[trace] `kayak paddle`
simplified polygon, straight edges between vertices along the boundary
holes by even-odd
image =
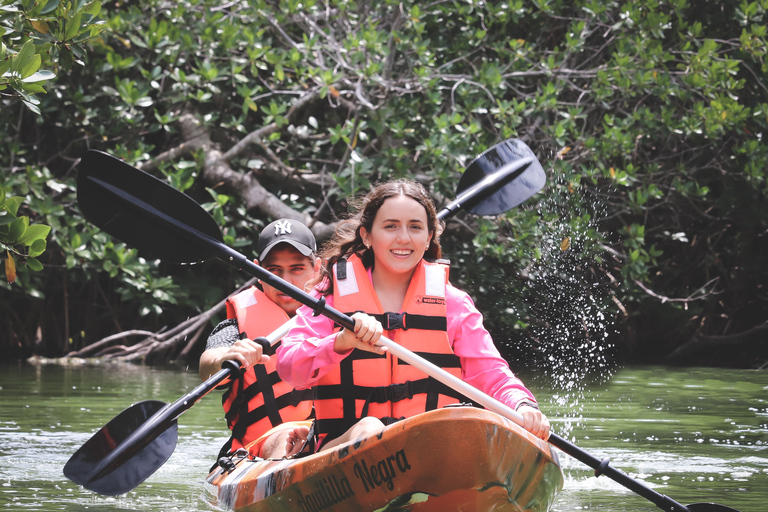
[[[64,475],[71,480],[99,494],[112,496],[126,493],[140,484],[166,462],[175,450],[177,439],[177,418],[226,379],[239,375],[240,369],[237,362],[225,361],[220,370],[188,393],[170,404],[155,400],[147,400],[132,405],[124,410],[93,435],[90,439],[73,454],[64,467]],[[290,320],[264,338],[271,345],[283,337],[290,328]]]
[[[106,153],[91,150],[86,153],[79,164],[78,200],[81,211],[88,220],[127,244],[167,261],[179,263],[192,263],[221,255],[220,250],[224,246],[218,225],[194,200],[163,182]],[[136,487],[166,462],[175,449],[177,438],[177,418],[225,380],[239,372],[238,364],[229,360],[223,368],[189,393],[170,404],[154,400],[143,401],[128,407],[90,438],[70,459],[63,469],[66,477],[92,491],[106,495],[120,495]],[[485,216],[499,214],[516,206],[542,188],[546,179],[544,171],[528,146],[518,140],[510,139],[497,144],[471,162],[457,188],[457,198],[437,214],[441,221],[462,209],[480,208]],[[253,275],[271,284],[276,277],[232,250],[229,261],[239,261]],[[274,344],[286,334],[292,323],[289,321],[269,335],[262,343]]]

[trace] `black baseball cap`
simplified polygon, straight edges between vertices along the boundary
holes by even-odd
[[[299,221],[292,219],[283,218],[275,221],[266,226],[261,232],[257,246],[257,252],[259,261],[263,261],[271,249],[281,243],[287,243],[294,247],[304,256],[308,256],[317,251],[316,241],[314,235],[304,224]]]

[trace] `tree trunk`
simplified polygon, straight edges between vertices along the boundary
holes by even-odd
[[[706,366],[725,367],[734,366],[743,367],[745,361],[751,361],[754,369],[765,365],[768,360],[768,321],[749,330],[739,333],[727,335],[696,335],[688,342],[676,349],[665,358],[665,363],[673,365],[696,366],[701,365]]]
[[[207,340],[203,334],[210,330],[210,320],[224,308],[228,298],[256,284],[257,279],[253,278],[237,290],[208,310],[188,319],[170,330],[154,332],[139,330],[130,330],[115,334],[94,343],[80,350],[67,354],[65,358],[97,357],[105,360],[129,362],[138,361],[152,363],[173,360],[186,360],[201,338]],[[134,345],[111,345],[115,341],[138,335],[146,337]]]

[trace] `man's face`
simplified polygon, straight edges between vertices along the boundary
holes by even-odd
[[[312,259],[303,255],[291,245],[286,243],[281,243],[271,250],[260,264],[264,268],[275,275],[303,290],[307,281],[316,276],[320,268],[320,262],[319,258]],[[303,304],[262,281],[263,288],[266,295],[290,316],[294,316],[297,310]]]

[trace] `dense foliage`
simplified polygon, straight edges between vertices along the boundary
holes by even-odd
[[[23,273],[2,294],[4,348],[56,356],[122,329],[160,329],[218,302],[246,277],[213,262],[194,272],[146,259],[82,221],[75,202],[76,159],[88,148],[102,149],[156,174],[205,204],[224,229],[228,243],[252,254],[254,235],[270,219],[290,212],[314,223],[318,234],[346,211],[346,199],[365,190],[370,183],[396,176],[413,176],[428,185],[439,202],[451,198],[461,172],[473,157],[505,137],[521,138],[535,151],[550,176],[544,193],[497,220],[462,215],[450,222],[442,246],[453,262],[452,280],[472,294],[509,359],[600,368],[614,357],[655,362],[695,336],[741,333],[767,319],[766,277],[768,213],[765,207],[768,149],[762,140],[768,119],[765,0],[714,0],[701,4],[684,0],[487,2],[479,1],[264,1],[149,0],[105,3],[96,11],[107,28],[76,57],[84,62],[48,82],[35,114],[15,95],[2,96],[2,186],[25,198],[30,217],[53,227],[40,273]],[[6,0],[25,21],[41,3]],[[26,51],[21,38],[2,35],[9,53]],[[750,351],[733,364],[761,364],[760,356]],[[57,9],[74,4],[56,0]]]
[[[99,33],[103,24],[96,16],[100,10],[100,2],[62,3],[58,0],[40,2],[4,0],[0,12],[0,90],[7,106],[18,100],[31,112],[40,114],[38,94],[45,93],[44,84],[56,76],[48,67],[70,68],[75,55],[82,57],[85,43]],[[10,195],[14,190],[5,190],[0,186],[0,249],[4,250],[4,267],[6,279],[10,284],[16,280],[17,268],[35,271],[43,270],[37,257],[44,252],[50,227],[42,224],[30,225],[28,216],[17,214],[25,197]],[[11,45],[10,52],[6,40]]]

